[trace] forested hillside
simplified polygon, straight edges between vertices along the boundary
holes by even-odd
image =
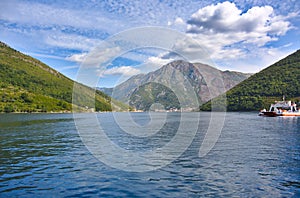
[[[23,54],[11,48],[0,41],[0,112],[45,112],[72,111],[72,97],[74,81],[68,78],[41,62],[29,56]],[[95,111],[110,111],[111,107],[110,102],[112,98],[97,90],[95,98]],[[78,86],[82,86],[82,93],[86,98],[82,98],[82,102],[78,108],[79,109],[88,109],[93,107],[94,105],[86,107],[85,99],[93,97],[94,93],[94,90],[88,87],[81,85]]]
[[[294,53],[281,60],[261,71],[253,75],[230,90],[226,92],[227,104],[227,111],[248,111],[257,110],[265,108],[268,108],[270,104],[277,100],[281,100],[284,94],[286,99],[295,101],[299,103],[300,95],[300,49]],[[203,110],[211,110],[211,103],[210,101],[200,107]],[[221,97],[215,99],[216,103],[221,103]],[[224,108],[220,106],[219,109],[221,110]]]

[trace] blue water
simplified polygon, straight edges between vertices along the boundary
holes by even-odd
[[[300,117],[276,117],[270,118],[257,116],[257,113],[227,113],[224,127],[218,141],[210,152],[205,157],[199,157],[199,150],[209,123],[210,113],[201,113],[199,128],[191,144],[181,156],[171,163],[161,168],[146,172],[130,172],[110,167],[94,157],[83,143],[76,129],[72,114],[0,114],[0,197],[34,197],[38,196],[55,197],[86,197],[106,197],[204,197],[296,197],[300,197]],[[169,113],[165,124],[159,132],[149,137],[135,137],[122,131],[114,121],[112,113],[103,113],[96,115],[110,139],[121,147],[131,151],[138,152],[151,151],[157,147],[163,147],[176,133],[180,120],[181,113]],[[147,113],[132,113],[133,119],[142,125],[148,123],[150,118]],[[197,113],[190,113],[189,122],[193,122]],[[117,163],[127,163],[121,159]]]

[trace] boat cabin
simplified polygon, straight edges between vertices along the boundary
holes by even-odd
[[[279,102],[275,101],[275,104],[271,104],[269,111],[272,112],[285,111],[294,112],[298,111],[298,110],[295,103],[293,103],[290,101],[281,101]]]

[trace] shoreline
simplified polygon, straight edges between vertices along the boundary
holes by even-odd
[[[65,114],[82,113],[129,113],[150,113],[148,112],[155,113],[201,113],[206,112],[204,113],[210,112],[208,113],[212,112],[217,113],[222,112],[227,113],[257,113],[260,111],[182,111],[170,112],[166,111],[162,112],[148,111],[108,111],[90,112],[71,112],[73,111],[64,112],[58,111],[60,112],[10,112],[8,113],[4,112],[0,112],[0,116],[2,114]]]

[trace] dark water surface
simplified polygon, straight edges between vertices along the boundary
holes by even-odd
[[[94,197],[104,196],[113,197],[204,197],[296,197],[300,197],[300,117],[278,117],[270,118],[260,117],[255,113],[227,113],[224,127],[216,145],[206,156],[199,158],[198,152],[208,126],[210,113],[201,113],[199,129],[192,143],[184,153],[176,160],[170,164],[160,169],[141,173],[128,172],[112,168],[102,163],[93,156],[84,145],[79,136],[75,126],[72,114],[0,114],[0,197],[34,197],[38,196],[53,197],[79,197],[83,196]],[[168,115],[167,123],[160,132],[149,138],[137,138],[125,133],[120,133],[120,129],[113,121],[112,113],[97,114],[97,115],[111,140],[122,147],[131,150],[138,149],[142,151],[164,146],[176,133],[180,119],[180,114],[172,113]],[[147,113],[132,114],[136,122],[144,124],[150,120]],[[191,122],[197,113],[190,113]]]

